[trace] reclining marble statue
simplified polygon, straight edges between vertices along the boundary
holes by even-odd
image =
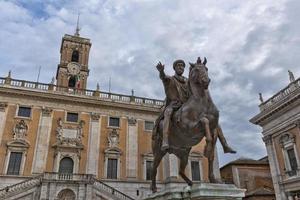
[[[161,160],[166,153],[175,154],[180,160],[179,174],[190,186],[194,183],[186,176],[184,172],[187,165],[190,151],[192,147],[200,142],[205,136],[206,144],[204,151],[204,156],[208,158],[209,172],[209,181],[213,183],[217,182],[214,175],[213,168],[214,152],[217,139],[218,137],[223,147],[224,153],[237,153],[227,143],[219,123],[219,112],[212,100],[208,88],[210,81],[208,74],[208,69],[206,66],[207,60],[205,57],[202,63],[200,56],[195,63],[190,63],[189,78],[183,76],[185,65],[184,60],[176,60],[173,64],[173,68],[175,72],[175,76],[169,76],[164,73],[164,66],[160,61],[156,67],[159,72],[159,76],[163,83],[166,96],[165,104],[160,115],[157,119],[153,130],[152,143],[152,150],[154,155],[154,159],[152,171],[152,176],[151,191],[157,192],[156,181],[157,168]]]

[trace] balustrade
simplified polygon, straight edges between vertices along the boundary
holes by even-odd
[[[58,86],[57,85],[41,83],[28,81],[23,80],[11,79],[8,85],[15,87],[19,87],[33,89],[45,91],[50,91],[69,94],[87,96],[91,98],[94,98],[102,100],[114,101],[126,103],[133,103],[141,105],[154,106],[161,106],[165,103],[163,101],[159,100],[145,98],[126,95],[116,94],[115,93],[99,92],[99,96],[93,96],[96,91],[90,90],[86,90],[70,88]],[[7,78],[0,77],[0,85],[5,85],[5,79]],[[298,84],[299,85],[300,81]]]
[[[260,107],[261,110],[265,110],[271,107],[277,103],[278,102],[286,98],[295,91],[295,90],[300,88],[300,78],[295,81],[291,83],[285,88],[280,91],[274,95],[266,101],[261,104]]]

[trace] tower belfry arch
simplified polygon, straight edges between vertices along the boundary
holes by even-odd
[[[89,54],[90,50],[92,43],[91,45],[90,39],[81,37],[79,33],[80,30],[79,25],[79,18],[80,14],[78,14],[77,22],[75,31],[74,35],[65,34],[62,39],[60,51],[60,63],[58,64],[56,77],[57,81],[57,85],[60,87],[82,89],[86,89],[87,85],[87,80],[89,73]]]

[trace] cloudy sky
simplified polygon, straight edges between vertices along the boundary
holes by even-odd
[[[36,81],[40,65],[41,69],[40,82],[48,83],[55,74],[59,60],[59,52],[62,35],[67,34],[74,34],[78,12],[80,12],[80,36],[91,38],[92,46],[90,57],[90,75],[88,81],[88,89],[95,89],[98,81],[103,92],[108,90],[109,76],[112,80],[112,92],[130,94],[131,89],[135,90],[135,95],[160,99],[164,98],[162,83],[159,79],[155,66],[158,61],[165,63],[167,74],[174,74],[171,65],[174,60],[180,58],[188,62],[194,62],[198,56],[206,56],[208,60],[209,75],[212,80],[210,88],[213,98],[221,113],[221,124],[230,144],[239,152],[235,155],[224,155],[219,147],[219,157],[221,165],[239,157],[258,159],[266,155],[265,147],[261,139],[260,128],[249,123],[249,119],[259,112],[258,107],[258,93],[262,92],[266,99],[289,83],[287,69],[292,70],[297,78],[300,73],[298,65],[300,61],[300,23],[300,2],[296,0],[201,0],[128,0],[124,1],[116,0],[87,0],[83,1],[59,0],[16,0],[6,1],[0,0],[0,76],[5,77],[8,71],[12,69],[12,78]]]

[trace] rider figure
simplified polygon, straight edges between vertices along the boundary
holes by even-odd
[[[163,140],[161,148],[161,150],[167,150],[169,147],[168,138],[170,126],[170,122],[173,112],[181,107],[181,105],[187,101],[189,96],[189,94],[187,78],[181,75],[184,73],[185,63],[183,60],[176,60],[173,64],[173,68],[175,71],[175,75],[171,76],[166,75],[164,72],[164,65],[163,65],[159,62],[156,67],[160,74],[160,78],[162,81],[164,86],[166,97],[166,103],[164,111],[163,126]]]

